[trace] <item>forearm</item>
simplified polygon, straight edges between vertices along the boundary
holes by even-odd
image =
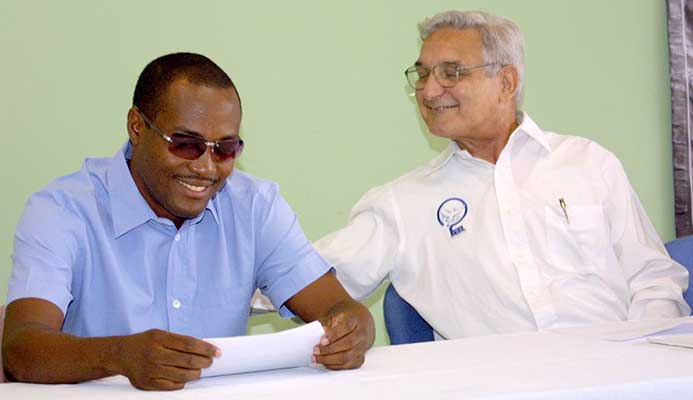
[[[119,359],[123,352],[119,350],[122,337],[83,338],[50,330],[38,324],[31,324],[23,327],[5,335],[2,348],[3,364],[10,379],[22,382],[43,383],[74,383],[101,378],[119,373]]]
[[[630,303],[628,311],[628,319],[633,320],[663,318],[673,318],[691,314],[690,310],[682,296],[682,292],[686,289],[688,282],[688,273],[684,268],[670,259],[656,248],[643,245],[637,246],[631,245],[625,254],[621,258],[625,271],[632,272],[626,276],[630,292]]]
[[[670,318],[689,314],[690,310],[681,295],[688,285],[688,273],[683,267],[670,258],[656,230],[653,226],[630,184],[623,168],[616,158],[611,155],[605,163],[602,171],[605,185],[608,191],[605,211],[609,221],[612,248],[621,268],[617,273],[621,273],[627,282],[630,301],[628,305],[628,320],[662,318]]]
[[[324,275],[303,289],[287,301],[287,306],[306,322],[319,320],[326,332],[314,349],[314,361],[322,364],[331,369],[350,369],[360,367],[364,361],[365,352],[373,344],[375,331],[373,319],[368,310],[364,305],[352,299],[331,272]]]

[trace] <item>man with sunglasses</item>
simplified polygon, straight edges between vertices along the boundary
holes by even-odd
[[[339,280],[355,298],[365,298],[387,277],[405,301],[411,304],[443,339],[538,330],[611,321],[688,316],[690,309],[681,296],[688,283],[687,270],[669,258],[615,155],[590,140],[543,131],[521,108],[524,77],[523,37],[514,22],[485,13],[449,11],[437,15],[419,25],[423,43],[416,63],[404,72],[425,122],[432,134],[450,139],[449,147],[431,162],[387,184],[370,190],[352,210],[349,226],[320,240],[315,246],[336,268]]]
[[[331,266],[317,254],[305,237],[292,210],[278,192],[277,185],[232,169],[244,146],[240,137],[241,103],[236,87],[226,73],[205,56],[180,52],[153,60],[141,73],[127,117],[128,142],[110,159],[87,159],[79,172],[56,180],[30,198],[17,228],[2,351],[8,376],[17,381],[49,383],[73,383],[121,373],[137,388],[155,390],[180,389],[214,361],[220,350],[199,338],[245,335],[252,293],[259,287],[284,317],[296,315],[305,321],[321,320],[326,333],[315,346],[313,360],[331,369],[359,368],[374,339],[374,323],[367,309],[348,295],[331,272]]]

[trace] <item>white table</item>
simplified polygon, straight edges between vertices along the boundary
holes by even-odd
[[[544,332],[523,334],[492,336],[400,346],[378,347],[368,352],[366,362],[360,370],[336,372],[313,368],[302,368],[210,378],[190,383],[183,390],[175,392],[142,392],[131,387],[125,378],[118,377],[75,385],[36,385],[12,383],[0,385],[0,399],[48,399],[52,400],[111,399],[339,399],[361,400],[372,399],[603,399],[693,399],[693,350],[645,343],[619,343],[563,333]]]

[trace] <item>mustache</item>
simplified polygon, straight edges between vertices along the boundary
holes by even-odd
[[[205,182],[210,184],[214,184],[218,182],[220,180],[217,178],[212,178],[200,176],[198,175],[191,174],[187,175],[175,175],[175,178],[178,178],[186,180],[190,180],[200,182]]]
[[[431,108],[456,106],[460,104],[453,99],[447,96],[438,95],[434,97],[429,97],[423,96],[421,100],[422,105]]]

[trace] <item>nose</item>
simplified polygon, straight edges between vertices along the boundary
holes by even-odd
[[[213,177],[216,172],[217,166],[213,158],[212,152],[212,148],[208,145],[205,151],[197,160],[192,160],[189,164],[189,169],[194,173],[202,177]]]
[[[445,92],[445,88],[443,88],[435,77],[433,73],[431,73],[426,82],[423,88],[419,90],[420,93],[424,99],[429,99],[437,97],[441,95]]]

